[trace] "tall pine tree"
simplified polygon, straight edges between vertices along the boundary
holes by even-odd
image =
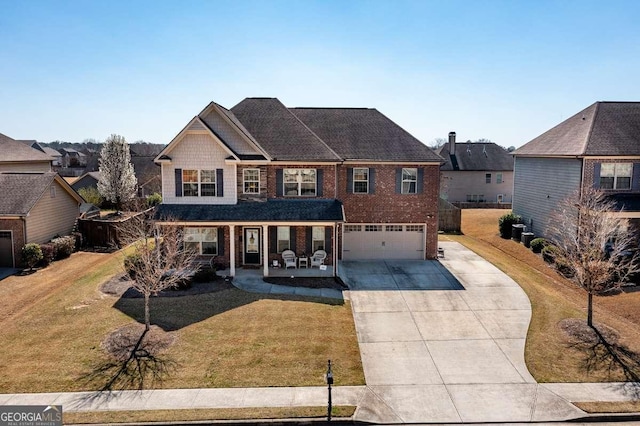
[[[99,165],[100,178],[97,185],[99,193],[107,200],[113,203],[118,211],[122,208],[123,204],[133,199],[135,196],[137,181],[131,160],[129,147],[124,137],[113,133],[105,142],[100,154]]]

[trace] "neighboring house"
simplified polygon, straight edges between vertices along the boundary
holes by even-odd
[[[32,148],[7,136],[0,134],[0,172],[18,172],[47,171],[51,171],[52,163],[53,159],[48,155],[38,150]]]
[[[549,221],[559,202],[587,188],[593,187],[609,194],[625,211],[626,216],[633,219],[640,216],[640,102],[596,102],[514,151],[515,163],[513,212],[522,216],[529,230],[540,236],[547,236]]]
[[[2,192],[0,199],[0,267],[18,267],[21,263],[21,248],[28,243],[45,243],[57,235],[66,235],[70,234],[79,215],[79,207],[83,200],[59,175],[53,172],[35,172],[31,173],[11,172],[0,173],[0,185]]]
[[[95,188],[97,191],[97,184],[99,180],[100,176],[100,172],[89,172],[84,174],[75,180],[70,186],[77,192],[84,188]]]
[[[338,259],[424,259],[437,257],[438,198],[441,157],[375,109],[359,108],[287,108],[276,98],[247,98],[229,110],[213,102],[189,122],[155,159],[162,167],[162,204],[157,208],[156,218],[159,222],[176,223],[185,227],[187,243],[203,255],[217,256],[230,266],[232,276],[237,266],[262,267],[264,276],[269,274],[269,266],[286,248],[308,256],[320,249],[329,253],[325,262],[335,272]]]
[[[159,166],[154,162],[155,156],[137,155],[132,150],[131,162],[133,166],[137,181],[137,195],[140,197],[146,197],[154,193],[160,193],[162,188],[161,170]]]
[[[62,167],[67,168],[81,168],[86,167],[87,163],[87,155],[79,151],[72,148],[60,148],[59,152],[62,156],[61,159]]]
[[[441,147],[436,152],[446,160],[441,169],[441,197],[451,203],[511,203],[512,199],[513,175],[513,158],[509,152],[495,143],[480,142],[474,143],[456,143],[456,133],[452,131],[449,135],[449,142]]]
[[[45,146],[38,142],[34,140],[19,140],[19,142],[29,145],[31,147],[51,156],[53,158],[52,165],[54,168],[61,167],[62,163],[62,154],[56,150],[52,148]]]

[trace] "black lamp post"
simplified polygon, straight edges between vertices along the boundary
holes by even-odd
[[[328,360],[328,369],[326,375],[326,379],[328,387],[328,406],[327,419],[330,423],[331,420],[332,404],[332,395],[331,391],[333,382],[333,374],[331,368],[331,360]]]

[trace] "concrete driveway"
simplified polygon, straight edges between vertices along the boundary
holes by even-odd
[[[515,282],[492,265],[458,243],[441,243],[446,257],[440,261],[407,261],[343,262],[341,276],[348,285],[368,390],[356,413],[356,420],[382,423],[447,422],[508,422],[561,420],[580,417],[585,413],[537,384],[524,365],[524,345],[531,314],[530,303],[525,293]]]

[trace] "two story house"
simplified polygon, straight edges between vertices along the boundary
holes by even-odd
[[[529,230],[541,236],[548,235],[549,221],[559,202],[587,188],[595,188],[605,192],[616,201],[625,216],[637,222],[640,217],[640,102],[596,102],[514,151],[515,165],[513,211],[522,217]]]
[[[269,274],[269,268],[288,248],[301,257],[323,249],[328,255],[325,262],[335,274],[338,260],[375,259],[415,259],[436,258],[437,252],[439,169],[442,159],[431,150],[377,110],[365,108],[288,108],[275,98],[247,98],[229,110],[213,102],[192,119],[154,160],[161,165],[163,202],[157,209],[155,219],[160,223],[183,226],[187,243],[204,256],[215,256],[229,266],[232,276],[237,267],[261,267],[265,276]]]
[[[455,132],[450,132],[448,143],[442,146],[436,151],[445,161],[442,167],[441,197],[451,203],[456,203],[460,205],[464,203],[511,203],[512,199],[513,175],[513,158],[509,152],[493,142],[457,143]]]

